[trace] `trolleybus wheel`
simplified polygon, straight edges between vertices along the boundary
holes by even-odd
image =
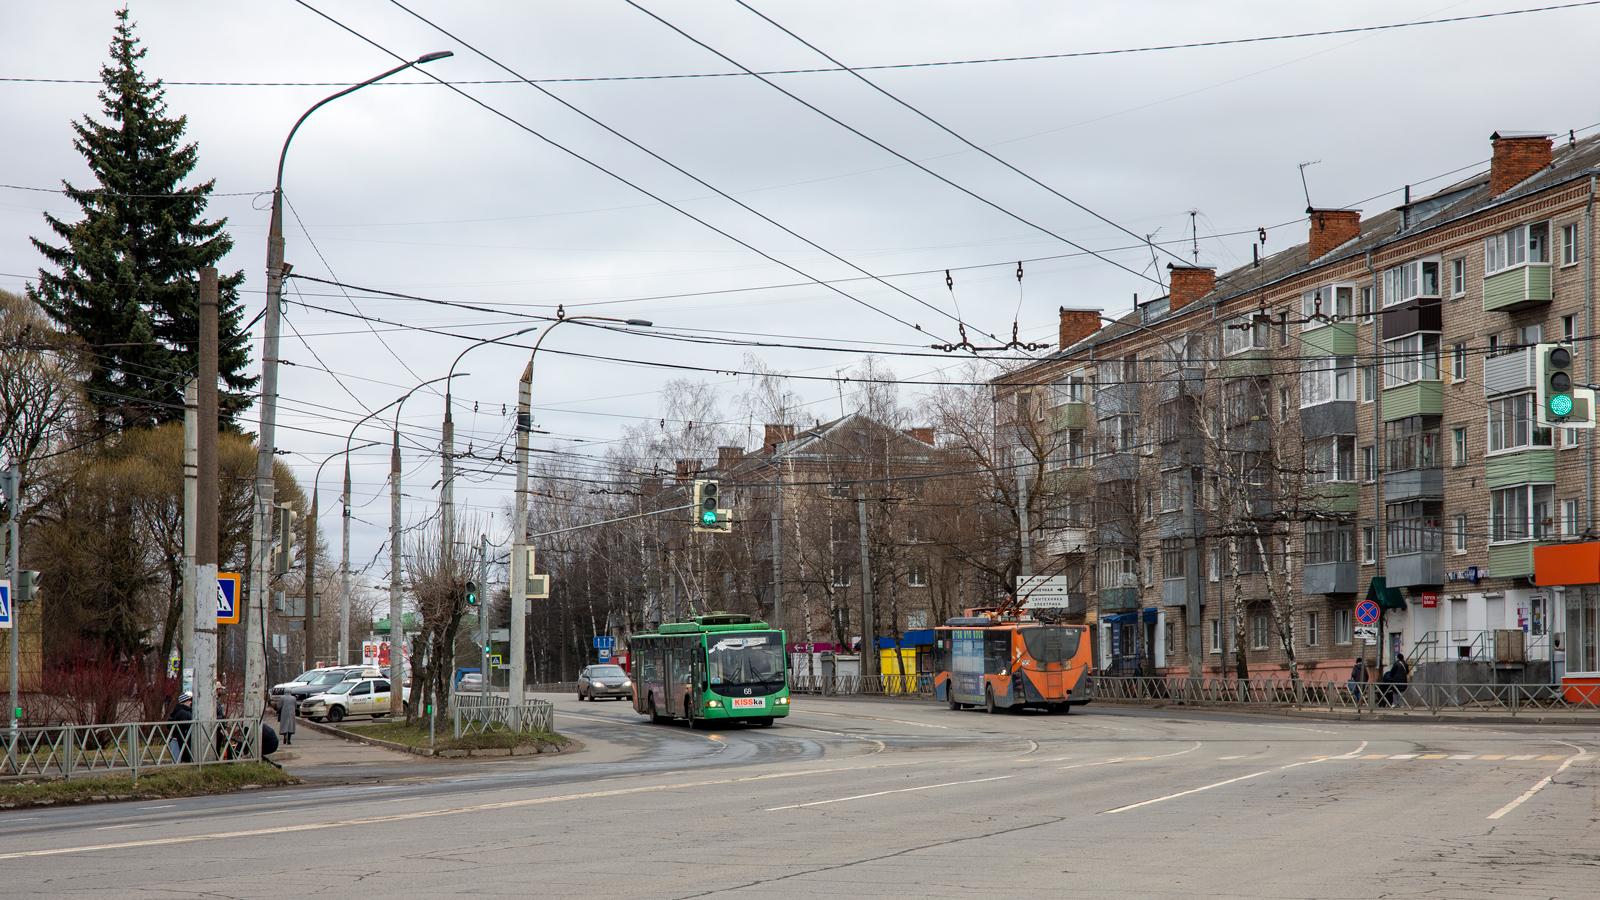
[[[947,687],[948,702],[949,708],[953,711],[957,711],[962,709],[964,705],[957,701],[953,689],[953,683]]]
[[[997,713],[998,709],[996,705],[992,686],[987,686],[985,696],[985,706],[987,714],[993,714]]]
[[[683,708],[688,727],[692,730],[700,727],[695,717],[693,707],[691,703],[691,697],[686,694],[684,700]]]
[[[756,724],[762,727],[771,727],[774,723],[774,717],[761,717],[756,720]]]
[[[654,724],[660,724],[664,721],[664,717],[658,712],[653,694],[648,697],[647,709],[650,720]]]

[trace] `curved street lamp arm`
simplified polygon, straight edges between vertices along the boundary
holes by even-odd
[[[402,396],[380,408],[369,413],[356,423],[352,428],[350,434],[347,438],[347,444],[346,453],[350,451],[354,433],[364,423],[393,406],[401,404],[417,390],[425,386],[458,376],[453,374],[422,382],[408,391]],[[469,373],[460,373],[464,375]]]

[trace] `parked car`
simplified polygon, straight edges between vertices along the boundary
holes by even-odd
[[[577,691],[579,700],[593,700],[603,697],[615,699],[631,699],[633,695],[633,683],[625,671],[618,665],[596,665],[586,667],[580,672]]]
[[[481,692],[484,686],[483,675],[477,672],[468,672],[462,674],[456,686],[457,693],[464,693]]]
[[[269,692],[269,700],[274,708],[278,707],[281,696],[285,694],[291,694],[297,697],[299,703],[303,705],[307,698],[324,692],[343,681],[382,677],[384,673],[375,667],[365,666],[342,666],[319,669],[304,673],[294,681],[274,686]]]
[[[358,680],[343,681],[332,686],[326,692],[314,695],[303,701],[300,710],[301,714],[320,722],[324,720],[337,723],[352,715],[369,715],[375,718],[386,716],[389,712],[390,698],[390,682],[380,678],[363,678]]]

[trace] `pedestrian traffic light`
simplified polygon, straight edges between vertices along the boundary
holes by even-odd
[[[1535,346],[1536,360],[1536,422],[1543,427],[1594,428],[1593,414],[1594,391],[1575,385],[1574,376],[1573,355],[1570,348],[1564,345],[1540,343]]]
[[[729,510],[721,508],[720,502],[721,498],[719,482],[713,478],[694,481],[694,502],[692,512],[692,530],[698,532],[731,533],[731,516]]]
[[[465,588],[465,601],[467,606],[476,608],[479,602],[478,587],[475,581],[467,581]]]
[[[26,603],[34,601],[38,598],[42,576],[38,570],[19,570],[16,589],[16,603]]]

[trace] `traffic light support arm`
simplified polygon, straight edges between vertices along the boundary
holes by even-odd
[[[560,534],[608,524],[686,510],[695,508],[695,504],[687,504],[682,506],[674,507],[581,525],[528,535],[530,539]]]

